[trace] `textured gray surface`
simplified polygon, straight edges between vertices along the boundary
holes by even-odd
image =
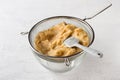
[[[96,58],[88,54],[80,66],[76,69],[68,73],[64,74],[55,74],[48,71],[40,65],[34,57],[32,53],[29,48],[29,45],[27,40],[27,36],[22,36],[18,34],[23,31],[27,31],[37,22],[47,17],[58,15],[69,15],[78,17],[82,17],[82,18],[87,15],[93,14],[95,9],[93,8],[100,8],[96,6],[98,6],[100,2],[96,2],[99,0],[94,0],[93,4],[90,3],[91,6],[87,5],[88,1],[91,1],[89,0],[0,0],[0,80],[120,80],[120,35],[119,37],[120,31],[120,4],[119,6],[120,1],[118,0],[110,0],[113,4],[113,6],[109,9],[95,18],[91,20],[88,21],[93,27],[95,31],[96,35],[95,41],[91,47],[95,48],[102,51],[104,53],[104,57],[101,59]],[[100,0],[98,1],[102,1],[104,0]],[[83,5],[86,4],[85,6]]]

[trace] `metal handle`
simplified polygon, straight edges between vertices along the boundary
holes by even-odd
[[[113,5],[112,4],[111,2],[108,6],[98,12],[92,16],[87,18],[84,18],[83,21],[91,19],[98,15]]]

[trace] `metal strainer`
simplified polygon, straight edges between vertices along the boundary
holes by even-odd
[[[29,32],[21,32],[22,35],[24,35],[28,34],[28,38],[30,45],[31,48],[36,57],[43,66],[52,71],[57,72],[65,72],[70,70],[76,66],[80,64],[80,63],[84,57],[85,56],[85,52],[83,51],[79,53],[73,55],[62,57],[47,56],[42,54],[35,50],[34,41],[35,37],[38,33],[39,32],[47,29],[54,25],[64,21],[75,25],[78,26],[79,26],[84,29],[87,33],[90,39],[90,43],[89,46],[93,43],[95,35],[94,32],[93,28],[85,21],[93,18],[99,14],[107,9],[111,6],[112,6],[111,2],[109,5],[102,10],[97,13],[94,15],[90,17],[82,19],[74,17],[68,16],[56,16],[44,19],[45,20],[42,20],[36,24],[31,28]]]

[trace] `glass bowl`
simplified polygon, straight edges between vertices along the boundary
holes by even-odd
[[[80,27],[86,31],[89,37],[90,41],[89,47],[93,42],[94,40],[94,31],[90,25],[85,21],[79,18],[68,16],[56,16],[54,17],[47,18],[43,20],[42,20],[33,26],[29,32],[28,39],[32,50],[35,56],[42,65],[46,68],[51,71],[58,72],[66,72],[71,70],[79,65],[84,57],[86,53],[83,51],[79,53],[72,55],[63,57],[59,57],[49,56],[43,54],[37,51],[36,50],[34,44],[35,46],[34,41],[34,40],[37,34],[41,31],[48,29],[54,25],[55,25],[64,21],[64,22],[72,24],[78,27]]]

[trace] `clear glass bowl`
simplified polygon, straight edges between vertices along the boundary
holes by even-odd
[[[72,69],[80,64],[86,53],[83,51],[79,53],[73,55],[62,57],[56,57],[43,55],[43,54],[38,52],[38,51],[35,50],[34,44],[34,40],[36,36],[39,32],[47,29],[51,27],[56,24],[63,22],[63,21],[71,24],[74,24],[75,26],[83,28],[87,33],[89,37],[90,41],[89,47],[93,42],[94,40],[94,32],[91,26],[85,21],[84,21],[81,19],[75,17],[65,16],[56,16],[54,17],[47,18],[39,22],[33,26],[29,32],[28,39],[33,52],[34,53],[36,57],[43,66],[48,69],[55,72],[64,72],[72,70]]]

